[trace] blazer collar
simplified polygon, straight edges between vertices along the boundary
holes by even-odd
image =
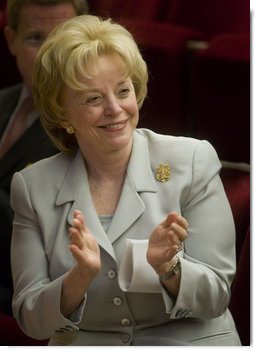
[[[131,155],[127,171],[127,174],[124,187],[128,177],[128,182],[132,184],[132,188],[134,188],[137,193],[142,192],[157,192],[157,186],[151,168],[149,152],[146,139],[141,135],[136,132],[134,134],[134,140]],[[56,201],[56,205],[61,205],[67,202],[78,199],[80,195],[81,187],[84,186],[84,181],[88,184],[88,177],[84,159],[80,151],[78,150],[75,156],[70,163],[69,167],[66,174]]]
[[[130,161],[128,167],[128,172],[133,182],[135,188],[137,192],[157,192],[157,186],[151,168],[151,164],[150,157],[147,140],[141,135],[137,131],[134,134],[134,139],[132,151]]]
[[[66,203],[71,202],[72,204],[68,214],[67,215],[67,222],[72,225],[74,211],[78,210],[82,211],[85,217],[85,221],[87,226],[90,230],[92,234],[96,237],[99,245],[106,251],[116,260],[113,248],[107,236],[102,227],[94,206],[90,191],[87,172],[82,154],[79,150],[76,155],[70,163],[59,193],[57,197],[56,204],[58,207]]]
[[[108,230],[108,235],[112,243],[120,237],[145,211],[145,206],[140,194],[143,192],[157,192],[157,188],[151,169],[148,147],[146,139],[135,131],[133,146],[130,161],[128,166],[126,178],[123,187],[121,196],[113,218],[110,226]]]
[[[117,239],[143,214],[145,207],[139,193],[144,192],[157,192],[157,187],[151,170],[149,154],[147,143],[144,137],[135,132],[133,146],[130,160],[120,199],[107,234],[104,232],[94,206],[89,187],[87,172],[82,154],[79,150],[71,163],[65,177],[56,201],[56,205],[61,205],[67,202],[73,202],[72,206],[67,219],[71,226],[72,223],[74,209],[79,209],[84,213],[87,226],[96,237],[100,246],[102,246],[110,255],[116,259],[113,249],[112,244]]]

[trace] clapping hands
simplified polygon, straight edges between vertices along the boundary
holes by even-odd
[[[179,250],[182,249],[182,243],[187,237],[187,233],[188,223],[185,218],[179,215],[175,212],[170,212],[167,216],[165,220],[155,228],[150,237],[148,246],[147,255],[147,259],[149,263],[154,269],[158,273],[165,264],[169,264]]]

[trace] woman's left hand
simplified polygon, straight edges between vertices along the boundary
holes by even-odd
[[[161,272],[165,265],[169,265],[176,254],[182,247],[182,242],[187,238],[187,234],[188,222],[184,217],[179,215],[175,212],[171,212],[162,223],[157,226],[150,236],[147,253],[147,260],[152,267],[157,273]]]

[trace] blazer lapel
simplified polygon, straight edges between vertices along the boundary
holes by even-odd
[[[149,153],[147,143],[144,137],[135,133],[132,152],[121,196],[110,226],[106,234],[100,222],[94,206],[89,187],[88,177],[82,154],[78,151],[76,156],[70,165],[55,204],[59,206],[69,202],[73,202],[67,220],[71,226],[73,218],[73,212],[77,209],[81,210],[84,214],[86,223],[91,232],[96,238],[100,246],[112,256],[116,261],[116,257],[112,245],[112,243],[120,237],[144,212],[145,206],[140,196],[140,192],[157,192],[157,187],[151,169]]]
[[[67,218],[69,225],[72,225],[73,215],[74,211],[78,209],[84,213],[86,224],[90,230],[92,234],[96,237],[99,245],[106,251],[116,260],[113,248],[110,241],[101,224],[95,209],[91,195],[89,187],[87,172],[82,155],[79,150],[74,160],[70,165],[70,166],[59,193],[56,201],[56,205],[60,206],[68,202],[73,202]]]
[[[134,142],[131,156],[121,196],[112,221],[107,233],[112,243],[120,237],[143,213],[145,209],[145,206],[140,196],[140,193],[145,192],[157,192],[157,188],[151,168],[150,161],[149,152],[146,140],[139,134],[135,133],[134,138]]]

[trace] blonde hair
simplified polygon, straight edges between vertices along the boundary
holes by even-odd
[[[119,54],[127,66],[127,73],[130,77],[134,86],[138,106],[140,109],[147,94],[147,85],[148,77],[147,66],[140,53],[139,49],[132,36],[124,27],[114,22],[110,19],[100,19],[99,17],[90,15],[82,15],[71,19],[57,26],[51,33],[41,48],[34,66],[34,76],[33,78],[35,103],[41,115],[41,121],[46,131],[58,148],[66,153],[74,151],[77,147],[77,143],[74,135],[67,134],[61,125],[68,120],[61,104],[61,94],[64,87],[67,86],[74,90],[84,90],[84,85],[77,77],[89,77],[91,69],[101,55],[106,54]]]

